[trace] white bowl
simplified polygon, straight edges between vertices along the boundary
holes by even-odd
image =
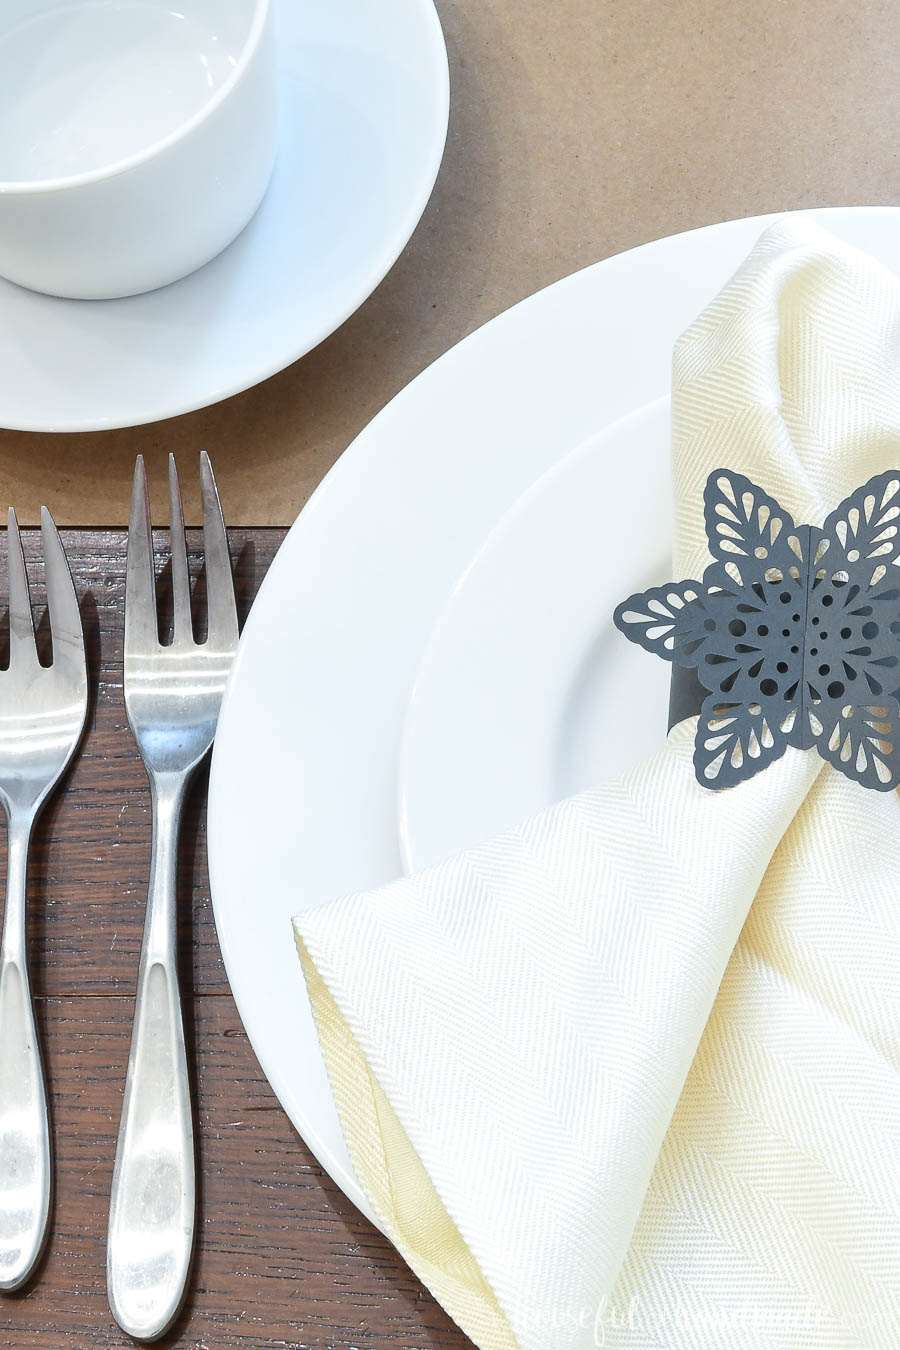
[[[26,287],[58,296],[101,299],[141,293],[175,281],[210,260],[234,239],[256,210],[268,184],[277,144],[274,45],[269,0],[3,0],[0,22],[0,274]]]

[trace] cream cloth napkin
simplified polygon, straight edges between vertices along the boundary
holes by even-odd
[[[598,1345],[641,1350],[884,1350],[900,1344],[900,801],[849,782],[811,752],[792,750],[754,779],[721,794],[699,787],[691,765],[695,719],[674,729],[657,756],[622,778],[557,805],[521,827],[411,878],[304,913],[294,924],[321,1043],[354,1167],[381,1223],[417,1274],[482,1350],[583,1350]],[[804,220],[769,228],[737,275],[676,345],[673,387],[677,575],[700,576],[707,562],[701,495],[708,472],[722,465],[748,473],[802,522],[821,523],[828,510],[874,473],[900,466],[900,282],[879,266]]]

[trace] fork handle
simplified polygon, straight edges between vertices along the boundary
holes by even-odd
[[[25,883],[30,821],[11,817],[9,824],[6,901],[0,957],[0,1291],[16,1290],[29,1278],[40,1255],[47,1234],[51,1186],[50,1142],[45,1085],[27,967],[25,931]]]
[[[152,1340],[163,1334],[177,1315],[185,1293],[191,1263],[195,1217],[195,1163],[192,1114],[176,958],[176,884],[178,831],[184,780],[153,782],[153,847],[150,882],[131,1043],[111,1193],[107,1255],[107,1283],[110,1308],[121,1329],[137,1339]]]

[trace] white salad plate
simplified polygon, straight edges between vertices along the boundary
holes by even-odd
[[[285,540],[253,606],[226,691],[212,763],[209,809],[209,860],[214,912],[228,976],[246,1030],[265,1073],[293,1123],[337,1184],[372,1217],[352,1170],[323,1065],[292,935],[291,915],[340,895],[385,882],[403,871],[398,779],[411,693],[420,679],[406,731],[403,792],[406,822],[423,820],[411,776],[414,719],[424,719],[426,649],[459,621],[467,571],[486,576],[496,551],[500,575],[513,557],[503,538],[529,529],[528,518],[556,493],[572,504],[564,479],[549,478],[484,547],[499,522],[547,472],[586,445],[583,490],[596,494],[597,521],[615,522],[607,550],[595,539],[586,558],[572,557],[578,605],[597,606],[594,616],[578,617],[582,636],[601,631],[611,599],[643,585],[670,550],[665,523],[669,487],[659,401],[668,397],[672,349],[676,338],[728,279],[773,217],[756,217],[674,236],[608,259],[539,292],[469,336],[420,375],[373,420],[328,474]],[[625,661],[588,717],[593,749],[580,768],[548,774],[537,756],[534,798],[617,766],[603,757],[603,738],[628,753],[622,738],[642,720],[630,684],[637,667]],[[810,213],[825,226],[900,272],[900,208],[845,208]],[[466,801],[487,759],[503,752],[465,739],[453,771],[454,791],[440,797],[447,839],[464,838],[472,821]],[[647,574],[643,547],[623,566],[617,554],[640,518],[657,522]],[[535,569],[530,570],[508,619],[497,613],[495,624],[524,650],[523,617]],[[636,732],[635,749],[658,743],[665,731],[665,679],[656,723]],[[486,802],[482,819],[506,819],[505,802]],[[485,672],[503,642],[499,633],[480,656]],[[550,609],[545,595],[533,610],[538,630]],[[621,482],[640,492],[640,505],[618,493]],[[429,830],[423,857],[441,845],[436,830]],[[557,569],[549,582],[556,592],[568,582]],[[508,692],[521,676],[507,665]],[[568,707],[551,679],[557,709]],[[596,592],[581,573],[598,572]],[[451,714],[459,728],[466,705]],[[639,678],[653,681],[651,661]],[[586,538],[584,514],[575,537]]]
[[[259,210],[239,237],[205,267],[159,290],[115,300],[71,300],[42,295],[0,279],[0,425],[24,430],[66,432],[136,425],[169,417],[219,401],[265,379],[305,354],[338,327],[376,288],[406,245],[430,197],[443,153],[448,121],[449,87],[446,49],[433,0],[275,0],[279,133],[274,175]]]
[[[494,528],[455,587],[429,641],[413,685],[402,737],[399,770],[400,830],[404,870],[412,872],[501,832],[557,801],[627,769],[660,747],[665,736],[670,668],[623,638],[611,622],[615,606],[630,593],[664,582],[670,566],[671,498],[669,467],[670,403],[666,397],[616,422],[548,470]]]

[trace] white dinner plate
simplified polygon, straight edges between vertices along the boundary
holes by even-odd
[[[302,356],[337,328],[376,288],[407,243],[430,196],[442,156],[448,123],[449,91],[446,49],[432,0],[275,0],[280,110],[279,145],[274,176],[258,213],[235,242],[204,268],[163,289],[122,300],[78,301],[42,296],[0,279],[0,426],[37,431],[82,431],[151,422],[211,404],[261,381]]]
[[[319,1160],[353,1201],[370,1214],[351,1168],[322,1062],[291,930],[291,915],[339,895],[385,882],[402,870],[397,810],[399,749],[409,696],[430,635],[448,599],[498,520],[541,475],[600,430],[668,395],[673,342],[732,274],[772,217],[756,217],[674,236],[606,260],[545,289],[476,331],[419,376],[375,418],[337,463],[299,516],[270,570],[247,623],[224,700],[213,758],[209,808],[209,857],[214,911],[228,976],[244,1025],[265,1073],[291,1119]],[[900,271],[900,208],[858,208],[812,212],[821,223]],[[667,482],[648,471],[644,507]]]
[[[400,829],[404,871],[415,871],[505,830],[564,797],[621,772],[660,747],[665,736],[670,668],[623,638],[611,622],[614,609],[630,593],[664,583],[671,570],[670,402],[667,397],[622,419],[568,455],[535,483],[491,532],[452,593],[430,639],[413,685],[402,738],[399,777]]]

